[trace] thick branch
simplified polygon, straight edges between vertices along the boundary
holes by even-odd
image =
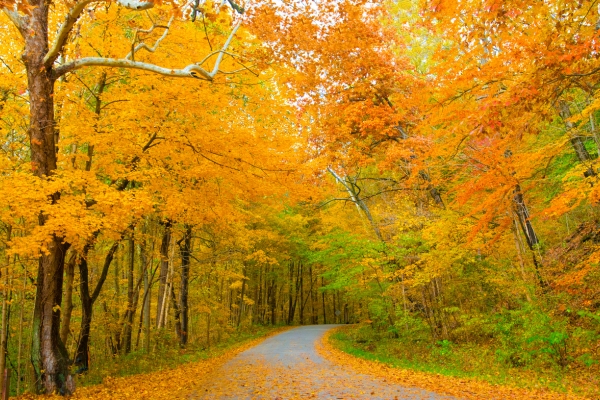
[[[55,61],[63,47],[74,25],[87,5],[98,0],[82,0],[74,5],[66,15],[65,22],[60,27],[53,44],[44,58],[43,63],[48,67]]]
[[[120,241],[115,241],[106,255],[104,264],[101,273],[100,277],[92,294],[90,298],[92,305],[99,295],[103,285],[106,279],[110,265],[114,257],[114,255],[118,248]]]
[[[2,10],[8,17],[18,29],[22,36],[25,36],[25,26],[27,22],[26,19],[28,17],[21,16],[18,12],[14,10],[10,10],[6,8],[2,8]]]
[[[116,0],[118,4],[126,8],[134,10],[146,10],[154,7],[155,4],[154,1],[150,1],[130,0]]]
[[[225,53],[240,25],[239,22],[234,28],[220,51],[212,71],[209,72],[197,64],[191,64],[182,69],[171,69],[144,62],[134,61],[126,59],[120,59],[96,57],[88,57],[72,61],[55,68],[54,77],[56,79],[65,74],[89,66],[95,66],[119,68],[138,69],[151,72],[162,75],[173,77],[190,78],[194,78],[212,81],[219,72],[219,67]]]
[[[182,69],[171,69],[158,66],[150,63],[134,61],[122,59],[95,57],[87,57],[67,63],[56,68],[54,77],[57,78],[65,74],[75,70],[90,66],[98,66],[118,68],[137,69],[147,71],[166,76],[188,78],[197,78],[211,81],[215,76],[193,63]]]

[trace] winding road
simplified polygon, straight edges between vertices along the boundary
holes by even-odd
[[[258,345],[236,356],[204,379],[204,383],[189,396],[189,400],[202,399],[363,399],[454,399],[454,397],[442,395],[416,388],[404,387],[386,382],[382,379],[358,373],[347,367],[334,364],[320,356],[317,352],[315,346],[326,331],[337,325],[316,325],[299,327],[268,338]]]

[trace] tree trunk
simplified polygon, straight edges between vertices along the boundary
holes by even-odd
[[[1,322],[0,345],[0,393],[9,392],[9,382],[5,382],[4,370],[6,369],[7,351],[7,344],[9,320],[9,284],[8,279],[9,257],[7,257],[7,266],[5,271],[3,271],[4,277],[4,286],[2,294],[2,307]]]
[[[323,314],[323,318],[324,324],[327,324],[326,311],[325,291],[323,289],[322,294],[322,300]],[[326,286],[325,285],[324,282],[324,278],[322,276],[321,281],[322,287]]]
[[[570,137],[570,142],[580,162],[586,162],[591,160],[592,158],[585,146],[585,144],[582,139],[577,133],[573,131],[575,127],[573,123],[568,120],[572,115],[568,103],[564,100],[560,99],[558,102],[558,110],[559,114],[564,121],[568,133]],[[586,171],[586,176],[597,175],[592,167]]]
[[[288,295],[288,315],[286,323],[289,325],[291,324],[294,314],[295,311],[293,307],[293,291],[294,265],[293,261],[290,261],[289,266],[289,272]]]
[[[530,221],[530,216],[527,208],[525,204],[522,192],[519,185],[516,185],[514,191],[514,201],[517,217],[518,215],[519,222],[524,233],[529,247],[531,249],[539,243],[537,236]]]
[[[135,254],[135,243],[133,237],[133,231],[129,241],[129,261],[127,277],[128,287],[128,298],[126,314],[122,337],[123,343],[123,349],[125,354],[129,354],[131,351],[131,344],[133,317],[135,312],[134,305],[134,298],[135,294],[134,285],[134,276]]]
[[[299,291],[300,299],[299,320],[300,325],[304,325],[304,308],[305,304],[304,300],[303,281],[303,266],[302,262],[299,262],[298,272],[299,278],[299,287],[300,287]]]
[[[73,252],[66,266],[65,276],[66,276],[64,299],[64,305],[62,308],[62,317],[60,335],[61,340],[66,346],[70,330],[70,323],[73,307],[72,297],[73,291],[74,274],[76,259],[76,253]]]
[[[157,327],[160,328],[159,321],[161,314],[163,310],[163,302],[166,297],[165,294],[168,270],[169,268],[169,248],[171,237],[171,222],[167,220],[164,224],[164,231],[161,245],[160,250],[161,261],[159,279],[159,283],[157,303]]]
[[[74,359],[74,364],[77,368],[76,373],[81,374],[89,369],[89,343],[90,329],[92,318],[92,302],[89,290],[89,275],[87,258],[91,244],[85,247],[79,261],[80,287],[81,309],[81,323],[78,343]]]
[[[271,297],[270,298],[271,320],[271,325],[276,325],[277,320],[276,317],[276,297],[277,289],[275,281],[273,278],[270,293]]]
[[[32,340],[32,362],[35,375],[37,392],[68,394],[74,390],[74,383],[68,369],[68,356],[59,334],[60,318],[65,254],[70,245],[54,233],[49,239],[39,259],[36,297],[34,309]],[[52,69],[44,66],[43,59],[48,50],[48,8],[50,3],[40,0],[33,0],[29,3],[32,7],[26,28],[24,60],[27,73],[30,108],[30,121],[29,134],[32,170],[37,177],[44,179],[53,173],[57,166],[54,114],[54,81],[52,77]],[[39,226],[44,226],[48,220],[48,216],[40,213],[38,219]],[[56,204],[61,194],[55,193],[49,196],[50,204]]]
[[[237,324],[238,329],[240,325],[242,320],[243,315],[244,301],[246,282],[246,268],[244,268],[242,272],[243,275],[242,282],[241,294],[239,302],[239,306]]]
[[[180,346],[185,347],[188,341],[189,321],[188,323],[189,309],[188,301],[189,297],[189,284],[190,262],[190,257],[192,249],[192,228],[190,225],[186,225],[186,229],[183,237],[179,244],[180,245],[181,263],[182,261],[181,270],[181,290],[180,297],[181,327]]]
[[[25,295],[27,287],[27,269],[26,264],[24,266],[22,287],[20,295],[21,296],[20,301],[19,329],[18,338],[17,370],[17,376],[16,395],[19,396],[21,387],[22,370],[21,366],[23,349],[23,327],[24,323]]]
[[[180,343],[182,342],[182,337],[183,337],[181,325],[181,314],[177,300],[177,296],[176,296],[173,283],[169,284],[171,296],[172,305],[174,312],[175,330]],[[166,314],[165,319],[166,321]]]
[[[107,277],[109,267],[119,246],[119,242],[114,242],[106,255],[102,271],[93,293],[90,296],[89,283],[89,275],[87,258],[88,254],[94,244],[90,241],[85,246],[79,259],[80,286],[80,295],[82,307],[81,324],[79,338],[73,364],[78,367],[76,373],[81,373],[89,369],[89,345],[90,329],[92,318],[93,305],[96,300]]]

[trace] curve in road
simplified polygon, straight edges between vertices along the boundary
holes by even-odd
[[[455,398],[416,388],[403,387],[372,376],[357,373],[347,367],[334,364],[320,356],[316,350],[316,345],[325,332],[337,325],[316,325],[299,327],[268,338],[258,345],[236,356],[204,379],[202,385],[187,398],[189,399],[348,399],[422,399],[443,400]]]

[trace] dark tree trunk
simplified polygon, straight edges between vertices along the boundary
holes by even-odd
[[[529,213],[524,201],[524,198],[519,185],[515,185],[514,198],[515,209],[521,229],[525,236],[527,244],[532,253],[532,257],[535,270],[535,273],[541,288],[545,290],[546,284],[542,277],[538,261],[534,251],[534,246],[538,244],[539,240],[531,223]]]
[[[428,184],[427,189],[432,198],[438,206],[442,208],[443,209],[445,209],[445,205],[441,196],[441,194],[438,188],[431,184],[431,179],[429,175],[426,171],[422,170],[420,171],[419,172],[419,176],[425,180]]]
[[[325,291],[323,289],[322,294],[322,300],[323,314],[323,318],[324,324],[327,324],[326,311]],[[324,282],[324,278],[322,276],[321,280],[321,284],[323,288],[325,286]]]
[[[168,299],[165,295],[167,277],[169,265],[169,254],[168,254],[171,237],[171,222],[167,220],[164,224],[164,231],[160,249],[161,263],[160,267],[159,282],[157,305],[157,326],[159,329],[160,318],[163,311],[163,300]]]
[[[244,301],[246,282],[246,277],[245,279],[246,272],[246,268],[244,268],[242,274],[243,274],[242,283],[241,294],[239,302],[239,306],[237,322],[236,326],[239,328],[240,325],[242,320],[243,314],[244,305]]]
[[[313,275],[312,266],[313,265],[309,266],[309,270],[311,285],[310,293],[311,305],[311,324],[317,324],[318,322],[318,318],[315,312],[316,306],[315,308],[314,293],[314,284],[315,280],[313,279]]]
[[[170,287],[170,292],[173,310],[174,310],[174,314],[175,328],[177,336],[181,344],[182,337],[181,314],[179,306],[173,285],[169,285]]]
[[[62,298],[63,279],[65,255],[69,246],[62,237],[52,235],[39,259],[36,298],[34,308],[32,343],[32,362],[36,380],[36,388],[38,392],[69,394],[74,390],[74,384],[68,369],[68,354],[60,338],[60,309]],[[24,33],[25,43],[25,52],[23,56],[27,72],[30,108],[30,122],[29,133],[32,169],[35,175],[43,180],[52,174],[57,165],[53,94],[54,82],[51,68],[44,67],[43,60],[48,50],[48,11],[49,3],[41,0],[34,0],[29,3],[32,7]],[[40,212],[38,223],[42,226],[46,224],[48,217]],[[51,205],[58,202],[60,195],[56,193],[50,196]]]
[[[79,260],[80,287],[81,309],[81,325],[77,349],[75,353],[74,363],[78,368],[76,372],[81,373],[89,369],[89,341],[90,327],[92,316],[92,305],[91,296],[89,290],[89,275],[87,259],[89,251],[93,244],[89,243],[84,248]]]
[[[539,243],[537,236],[530,221],[530,216],[527,208],[525,204],[522,192],[519,185],[515,185],[514,198],[515,209],[518,216],[521,227],[525,235],[528,246],[531,250],[532,248]]]
[[[127,277],[128,281],[128,298],[126,314],[122,337],[124,354],[127,354],[131,352],[131,345],[133,318],[135,314],[135,308],[134,303],[136,303],[134,299],[136,292],[134,289],[134,275],[135,253],[135,243],[133,237],[130,237],[129,242],[129,261]]]
[[[72,297],[73,293],[73,287],[76,258],[76,253],[73,251],[66,266],[65,271],[66,280],[65,284],[64,305],[61,310],[62,316],[60,334],[61,341],[66,345],[70,331],[70,324],[73,307]]]
[[[299,282],[300,307],[299,312],[299,321],[300,325],[304,325],[304,308],[305,304],[304,300],[303,281],[303,265],[301,261],[298,268]]]
[[[92,294],[90,296],[89,281],[89,275],[87,259],[89,251],[92,247],[94,243],[89,242],[84,248],[79,260],[80,286],[80,293],[82,308],[81,325],[79,338],[74,360],[74,365],[77,366],[77,374],[89,370],[89,351],[90,329],[92,318],[93,305],[97,298],[106,279],[110,265],[118,248],[119,242],[113,243],[106,256],[100,277]]]
[[[273,278],[270,293],[270,298],[271,320],[271,325],[276,325],[277,320],[276,317],[276,297],[277,289],[276,284],[274,279]]]
[[[189,324],[188,320],[189,312],[189,306],[188,302],[189,294],[189,280],[192,239],[192,228],[190,225],[186,225],[186,229],[183,237],[179,244],[180,245],[181,263],[182,261],[181,270],[181,285],[180,302],[181,324],[180,346],[185,347],[188,341]]]
[[[570,136],[570,142],[580,162],[586,162],[591,160],[592,158],[585,146],[583,139],[576,133],[578,132],[573,132],[574,128],[575,128],[572,122],[569,121],[569,119],[572,115],[568,103],[564,100],[560,99],[558,102],[558,110],[559,114],[564,121],[567,130]],[[586,171],[586,176],[597,175],[592,167]]]

